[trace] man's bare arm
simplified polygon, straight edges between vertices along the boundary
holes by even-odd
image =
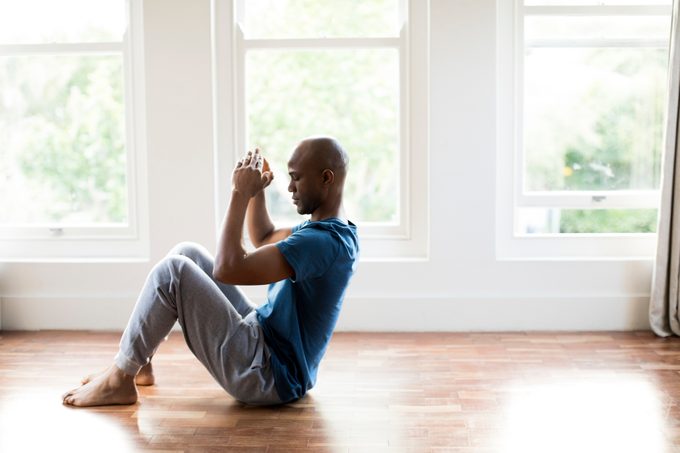
[[[262,191],[267,184],[267,178],[263,178],[258,162],[259,152],[239,162],[232,176],[233,186],[230,203],[223,221],[215,259],[213,275],[216,279],[225,283],[236,284],[263,284],[275,282],[294,275],[293,270],[275,245],[268,245],[259,248],[254,252],[249,254],[244,250],[242,234],[246,213],[250,199]]]
[[[260,247],[252,253],[247,253],[243,247],[242,234],[245,213],[247,206],[247,199],[236,191],[232,196],[231,202],[224,221],[218,247],[213,274],[214,278],[225,283],[239,285],[255,285],[272,283],[293,276],[293,270],[275,245],[267,245]]]
[[[258,248],[268,244],[273,244],[288,237],[292,232],[291,228],[276,228],[271,219],[267,210],[264,191],[260,191],[255,196],[251,198],[248,207],[246,216],[248,229],[250,238],[254,246]]]

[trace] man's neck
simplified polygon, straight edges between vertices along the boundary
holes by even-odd
[[[339,205],[334,207],[330,209],[324,209],[321,207],[313,212],[310,219],[312,221],[318,221],[330,219],[335,218],[339,220],[344,223],[348,223],[344,213],[344,209],[341,202]]]

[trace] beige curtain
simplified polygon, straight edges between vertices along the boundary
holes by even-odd
[[[680,295],[680,154],[678,136],[678,110],[680,103],[680,41],[678,33],[678,11],[680,0],[674,0],[673,6],[670,48],[669,77],[669,91],[664,154],[662,168],[662,188],[658,227],[658,242],[651,290],[650,311],[650,323],[653,331],[660,336],[680,335],[680,316],[679,311]]]

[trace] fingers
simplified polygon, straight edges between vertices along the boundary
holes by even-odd
[[[243,168],[248,167],[254,170],[259,170],[262,174],[269,173],[271,176],[268,178],[270,182],[273,177],[268,161],[263,157],[258,147],[253,151],[248,151],[244,157],[236,162],[235,171]]]
[[[256,148],[254,152],[249,150],[246,155],[236,163],[236,168],[246,167],[248,166],[254,169],[265,170],[265,171],[269,169],[269,165],[268,164],[260,152],[259,148]]]
[[[248,151],[245,156],[238,161],[237,160],[236,167],[238,168],[246,166],[248,166],[250,163],[252,155],[252,151]]]
[[[259,148],[256,148],[254,153],[251,155],[251,159],[250,163],[251,167],[255,168],[256,169],[262,169],[263,163],[263,158],[260,152]]]
[[[256,148],[252,151],[248,151],[244,157],[237,162],[232,175],[232,187],[244,193],[252,193],[251,197],[268,186],[269,186],[274,177],[266,160],[262,155],[259,148]]]
[[[249,166],[251,161],[252,153],[251,151],[247,151],[249,152],[242,158],[236,162],[236,167],[234,168],[239,169],[243,167]]]

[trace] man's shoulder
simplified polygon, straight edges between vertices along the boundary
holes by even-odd
[[[326,221],[319,221],[309,222],[309,221],[299,225],[299,228],[293,229],[291,236],[287,238],[294,242],[301,240],[307,239],[311,242],[333,242],[344,243],[352,247],[358,247],[358,236],[356,231],[356,227],[353,223],[344,224],[339,221],[332,222]]]
[[[356,227],[352,224],[343,224],[338,221],[333,222],[325,221],[307,221],[293,227],[290,235],[278,244],[284,247],[289,246],[313,246],[328,243],[344,243],[353,248],[358,247],[358,237],[356,233]]]
[[[343,256],[348,260],[353,261],[357,259],[359,255],[359,239],[356,230],[356,226],[352,222],[344,223],[338,220],[329,222],[328,221],[312,222],[307,223],[299,230],[300,238],[299,244],[305,244],[313,248],[320,253],[331,253],[335,256]]]
[[[286,245],[292,246],[311,247],[318,247],[330,242],[336,242],[337,233],[330,229],[324,228],[320,225],[314,223],[308,223],[300,224],[299,228],[293,229],[291,235],[281,242]]]
[[[312,234],[317,233],[348,235],[357,235],[357,229],[355,224],[350,221],[346,222],[335,218],[317,221],[312,221],[308,220],[297,225],[292,229],[293,233],[300,232],[304,232]]]

